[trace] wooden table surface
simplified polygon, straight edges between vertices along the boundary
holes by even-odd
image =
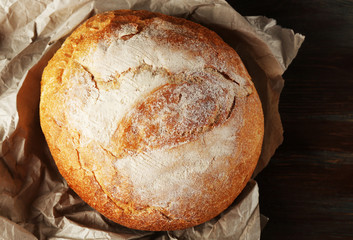
[[[297,0],[268,1],[250,0],[228,1],[238,12],[245,16],[262,15],[276,19],[279,25],[293,30],[307,36],[297,56],[284,75],[285,85],[281,96],[279,108],[284,128],[284,141],[273,157],[269,165],[256,178],[260,188],[260,212],[270,219],[263,231],[262,239],[353,239],[353,1],[337,0],[315,0],[311,1]]]

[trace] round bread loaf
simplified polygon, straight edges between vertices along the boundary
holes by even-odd
[[[117,10],[96,15],[85,22],[72,33],[49,62],[42,75],[40,110],[41,125],[52,155],[60,172],[72,189],[86,202],[108,218],[122,225],[135,229],[156,231],[181,229],[200,224],[216,216],[228,207],[240,193],[252,175],[261,151],[264,127],[261,103],[248,73],[237,53],[213,32],[200,25],[186,20],[147,11]]]

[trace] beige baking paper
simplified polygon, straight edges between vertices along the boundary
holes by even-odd
[[[262,154],[254,176],[264,168],[277,148],[282,142],[282,127],[278,110],[278,101],[284,82],[281,76],[296,55],[305,37],[277,25],[275,20],[260,16],[250,17],[243,17],[222,0],[189,1],[131,0],[107,0],[103,1],[85,0],[76,1],[66,0],[9,0],[0,2],[0,227],[0,239],[250,239],[259,239],[261,234],[258,188],[255,181],[251,180],[242,193],[230,207],[219,216],[199,226],[185,230],[169,232],[145,232],[128,229],[112,222],[102,216],[87,205],[69,188],[58,172],[52,160],[40,128],[38,112],[41,73],[47,62],[70,32],[84,20],[99,12],[116,9],[144,9],[186,18],[204,25],[214,30],[239,53],[252,77],[261,98],[265,115],[265,136]]]

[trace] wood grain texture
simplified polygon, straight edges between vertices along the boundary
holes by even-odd
[[[243,15],[262,15],[276,19],[278,24],[305,35],[306,39],[300,50],[298,55],[283,76],[285,80],[285,86],[281,95],[280,110],[285,132],[283,145],[279,148],[266,169],[257,176],[260,189],[260,211],[270,219],[262,234],[262,239],[353,239],[353,60],[353,1],[342,0],[334,1],[289,1],[266,1],[252,0],[228,1],[235,9]]]

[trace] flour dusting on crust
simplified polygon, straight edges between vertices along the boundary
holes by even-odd
[[[201,179],[204,172],[216,172],[227,174],[220,169],[229,163],[219,160],[235,153],[234,139],[237,127],[232,131],[227,128],[217,126],[224,123],[232,112],[237,96],[241,92],[239,85],[208,66],[203,58],[194,52],[207,47],[192,39],[186,48],[177,48],[165,41],[156,41],[171,31],[187,36],[189,29],[175,28],[172,24],[156,21],[138,33],[137,25],[125,24],[115,31],[111,38],[102,40],[88,51],[89,55],[77,59],[76,71],[67,73],[66,78],[70,79],[72,87],[68,89],[68,106],[67,117],[70,125],[81,135],[80,142],[81,148],[94,140],[116,157],[114,164],[116,171],[130,181],[133,195],[145,203],[165,207],[176,199],[193,198],[194,194],[199,194],[203,188],[195,179]],[[120,200],[109,183],[101,180],[100,185],[111,193],[111,197]],[[114,82],[114,87],[106,89],[104,84]],[[176,210],[179,203],[174,203]],[[126,40],[123,36],[130,36]]]

